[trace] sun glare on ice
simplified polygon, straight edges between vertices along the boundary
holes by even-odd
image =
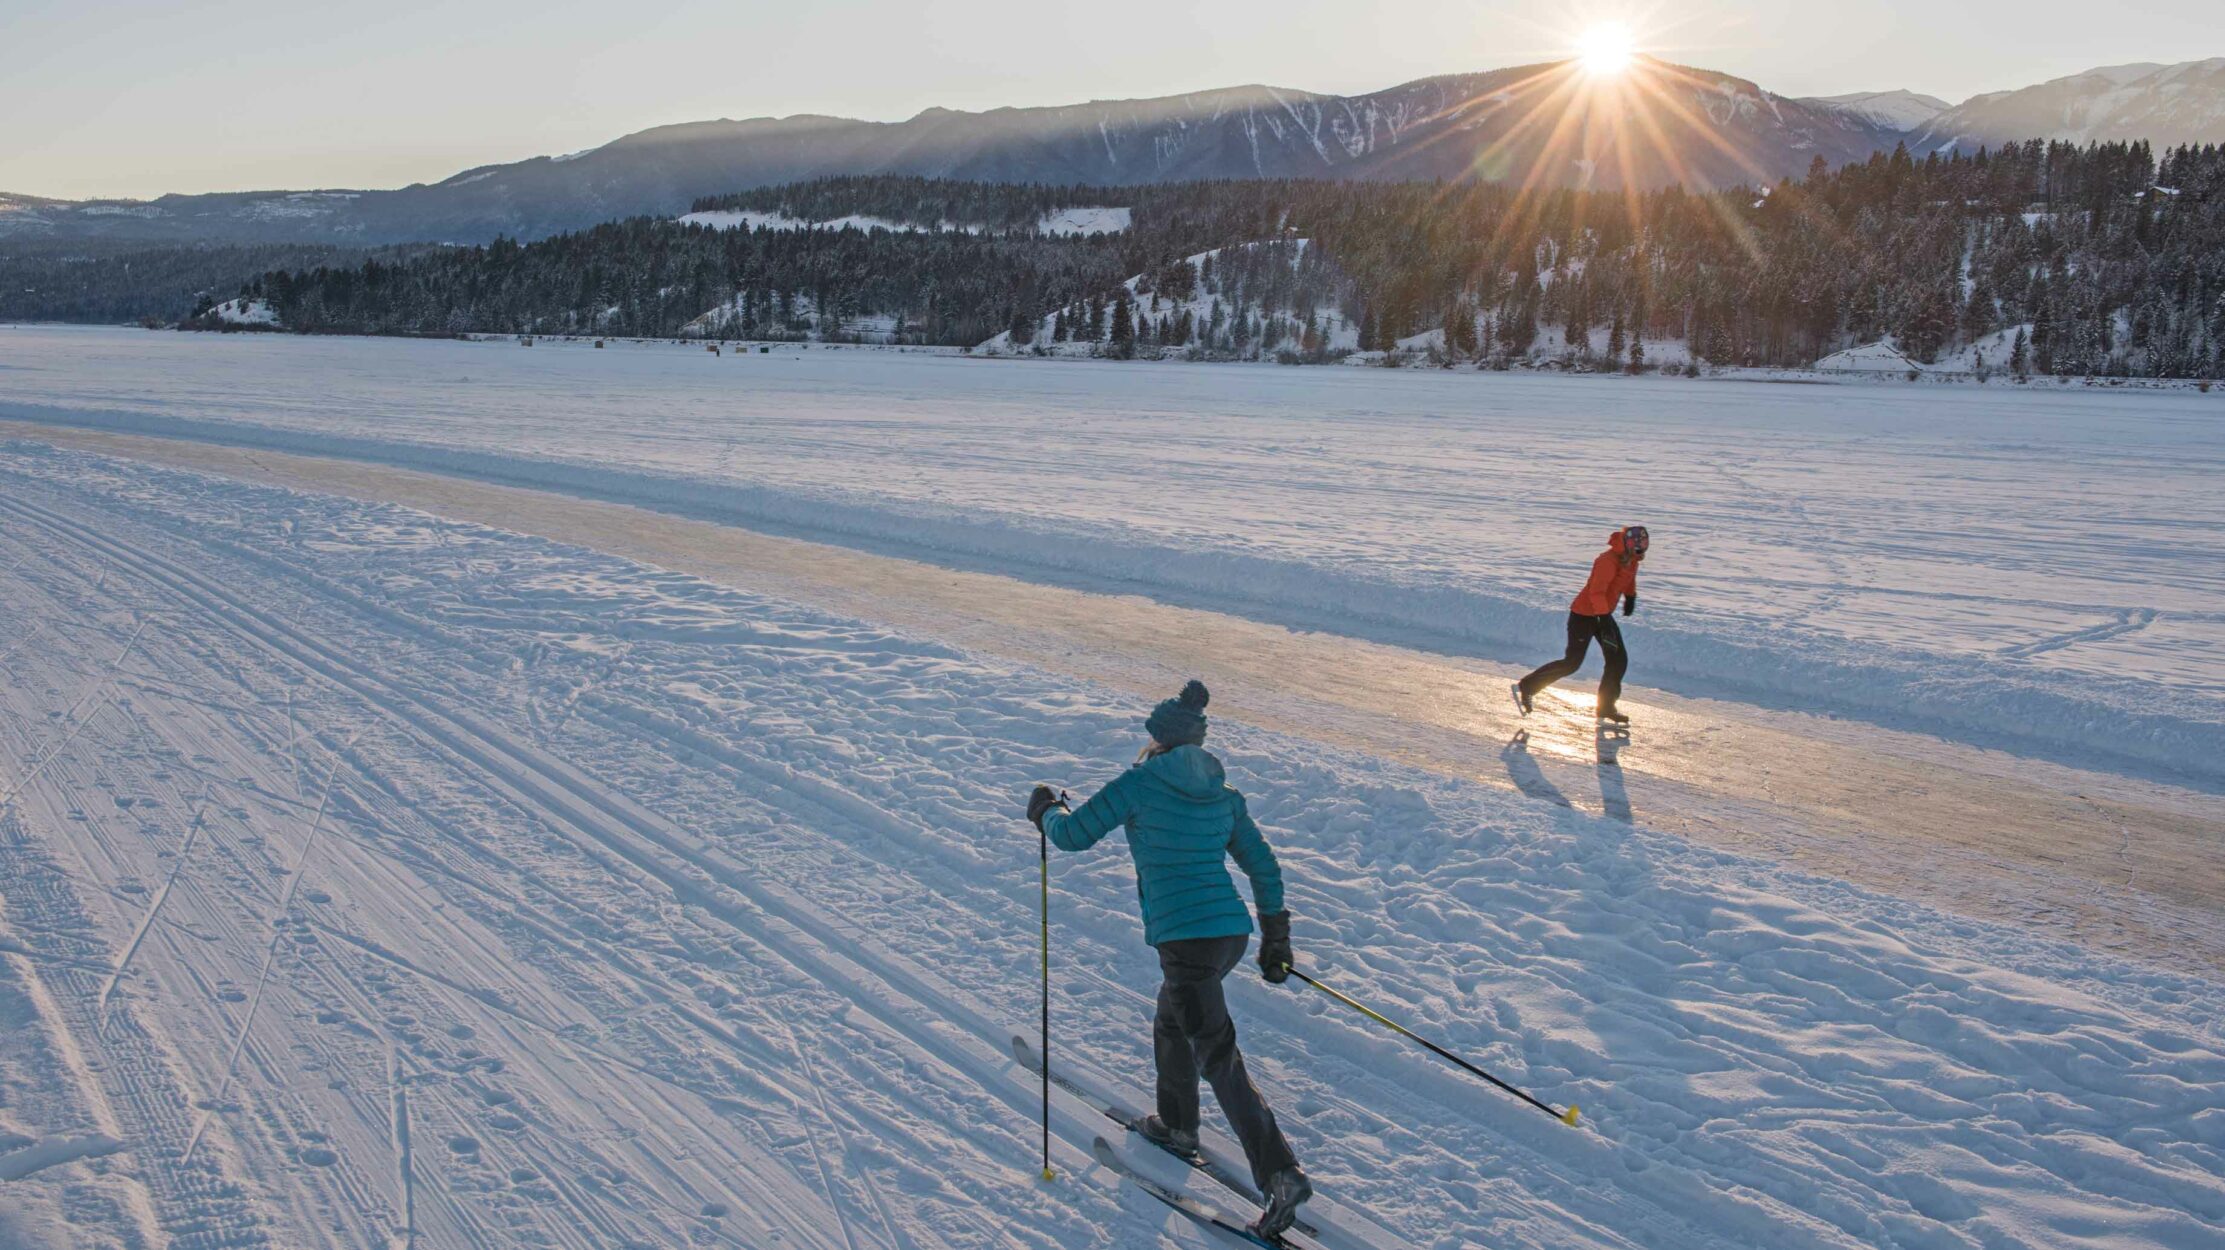
[[[1592,24],[1579,35],[1576,44],[1577,59],[1587,74],[1595,76],[1611,76],[1620,74],[1629,67],[1636,54],[1634,33],[1622,22],[1606,21]]]

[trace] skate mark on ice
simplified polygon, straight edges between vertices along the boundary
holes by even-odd
[[[1836,535],[1812,519],[1799,496],[1764,488],[1739,472],[1720,464],[1713,466],[1717,474],[1752,496],[1779,509],[1809,536],[1804,548],[1815,554],[1829,575],[1829,580],[1820,587],[1813,583],[1801,583],[1801,588],[1817,596],[1805,607],[1788,607],[1777,615],[1784,621],[1795,622],[1807,617],[1821,615],[1837,609],[1851,590],[1854,573],[1849,567]],[[1746,461],[1740,468],[1752,469],[1759,461]]]
[[[2103,641],[2136,633],[2154,622],[2159,614],[2156,610],[2147,608],[2114,609],[2114,618],[2102,624],[2062,633],[2032,642],[2002,649],[1997,654],[2006,658],[2027,658],[2060,650],[2082,643]]]

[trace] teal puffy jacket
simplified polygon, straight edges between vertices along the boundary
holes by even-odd
[[[1252,923],[1227,869],[1225,860],[1232,856],[1250,880],[1259,914],[1270,915],[1284,910],[1282,879],[1274,853],[1249,815],[1243,795],[1226,784],[1222,763],[1198,746],[1182,746],[1135,764],[1071,814],[1055,806],[1044,815],[1043,828],[1052,843],[1067,851],[1087,850],[1114,829],[1126,825],[1130,851],[1135,863],[1147,943],[1250,934]]]

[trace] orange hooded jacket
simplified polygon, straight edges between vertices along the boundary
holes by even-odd
[[[1570,610],[1575,614],[1591,616],[1612,615],[1622,597],[1635,594],[1635,579],[1639,561],[1635,559],[1625,566],[1620,560],[1625,547],[1624,533],[1617,529],[1609,538],[1609,549],[1596,558],[1586,585],[1572,603]]]

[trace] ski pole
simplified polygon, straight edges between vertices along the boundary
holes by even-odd
[[[1504,1081],[1463,1058],[1428,1040],[1290,965],[1285,964],[1286,969],[1308,985],[1482,1079],[1572,1127],[1578,1123],[1578,1107],[1572,1103],[1564,1114],[1519,1088]]]
[[[1042,1150],[1042,1180],[1049,1181],[1056,1178],[1050,1160],[1050,1063],[1049,1025],[1050,1019],[1049,974],[1048,866],[1047,835],[1039,826],[1041,962]]]

